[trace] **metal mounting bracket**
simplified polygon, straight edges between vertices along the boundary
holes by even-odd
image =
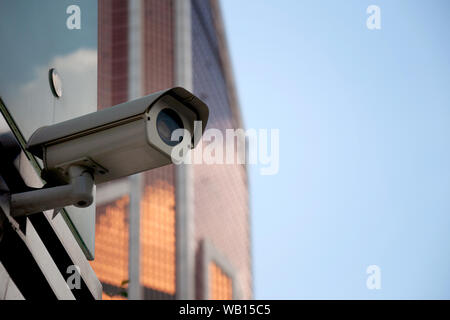
[[[71,205],[81,208],[89,207],[93,201],[93,192],[94,180],[91,168],[77,165],[73,165],[68,168],[69,183],[68,184],[43,188],[21,193],[12,194],[10,198],[10,213],[12,217],[16,217],[25,216],[44,211],[60,208]]]

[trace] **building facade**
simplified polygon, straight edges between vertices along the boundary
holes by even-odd
[[[246,167],[240,164],[212,165],[203,164],[168,166],[109,183],[96,186],[96,206],[81,209],[71,206],[55,212],[51,210],[24,217],[15,217],[9,208],[11,194],[42,188],[47,182],[41,176],[44,163],[26,150],[27,141],[36,129],[70,119],[157,91],[177,86],[186,87],[209,105],[210,115],[207,129],[225,130],[244,127],[239,109],[218,0],[76,0],[42,0],[36,3],[25,0],[0,2],[0,40],[4,49],[0,53],[0,299],[252,299],[252,278],[248,181]],[[56,94],[52,73],[55,69],[61,77],[62,93]],[[80,279],[73,287],[68,284],[74,279]],[[206,147],[211,141],[204,139],[202,146]]]
[[[129,298],[159,299],[252,299],[252,279],[248,179],[245,165],[218,165],[195,164],[193,165],[169,166],[143,173],[138,180],[126,179],[99,186],[97,190],[96,243],[96,258],[91,264],[103,285],[105,298],[122,299],[138,284],[138,297],[134,294]],[[98,108],[106,108],[128,100],[138,94],[144,95],[179,85],[188,89],[208,104],[210,111],[209,127],[223,131],[243,127],[232,74],[219,4],[217,0],[137,0],[100,0],[99,6]],[[130,258],[138,249],[139,261]]]

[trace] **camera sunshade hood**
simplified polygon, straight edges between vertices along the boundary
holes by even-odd
[[[93,133],[97,130],[102,130],[108,127],[112,127],[120,125],[136,120],[136,118],[142,117],[158,100],[167,95],[171,96],[187,106],[197,115],[197,121],[202,121],[202,129],[204,132],[209,116],[209,110],[206,104],[194,95],[182,87],[176,87],[171,89],[165,90],[131,101],[124,103],[99,111],[56,124],[39,128],[31,136],[27,144],[27,150],[34,155],[42,159],[44,147],[53,144],[63,142],[64,140]]]

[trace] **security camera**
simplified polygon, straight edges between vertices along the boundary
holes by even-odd
[[[89,206],[93,201],[87,195],[92,188],[91,182],[85,180],[87,173],[98,184],[170,164],[174,148],[182,144],[191,149],[195,148],[201,137],[194,133],[194,122],[201,122],[203,133],[209,117],[209,110],[206,104],[185,89],[177,87],[70,120],[37,129],[28,141],[27,148],[29,152],[42,160],[44,165],[43,178],[54,186],[57,185],[67,201],[61,205],[75,204],[80,207]],[[29,212],[57,206],[48,189],[46,194],[41,194],[39,204],[34,203],[34,198],[45,188],[20,194],[12,195],[11,204],[17,215],[31,214]],[[187,133],[174,140],[173,133],[179,129]],[[49,204],[45,206],[40,204],[47,195]]]
[[[185,143],[193,149],[199,140],[184,141],[183,137],[176,141],[172,140],[172,133],[178,129],[185,129],[190,133],[190,137],[194,136],[194,122],[201,121],[204,130],[209,116],[208,106],[182,87],[169,90],[157,93],[67,121],[38,129],[31,137],[28,142],[27,149],[33,154],[43,160],[45,171],[63,178],[68,172],[70,166],[77,165],[91,168],[97,184],[166,165],[171,163],[171,154],[174,147],[181,143]]]

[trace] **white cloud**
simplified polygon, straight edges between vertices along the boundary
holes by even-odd
[[[27,139],[38,127],[67,120],[91,112],[96,111],[97,105],[97,51],[89,49],[80,49],[72,53],[62,56],[56,56],[46,65],[36,67],[35,72],[35,78],[31,81],[26,83],[15,91],[9,93],[7,98],[8,104],[16,121]],[[63,94],[62,98],[56,99],[51,92],[48,73],[51,68],[56,68],[62,80]]]

